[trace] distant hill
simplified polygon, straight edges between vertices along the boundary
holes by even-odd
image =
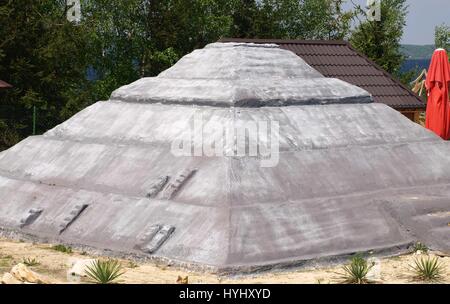
[[[430,59],[435,49],[435,45],[402,45],[401,47],[401,51],[407,58],[408,59]]]
[[[430,64],[431,59],[408,59],[403,62],[403,63],[400,69],[400,72],[404,73],[412,70],[416,72],[418,74],[424,69],[428,69]]]

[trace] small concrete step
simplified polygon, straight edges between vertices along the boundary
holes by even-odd
[[[63,233],[80,215],[89,205],[87,204],[78,204],[71,210],[67,217],[65,217],[63,221],[59,226],[59,234]]]
[[[33,208],[29,210],[28,210],[27,214],[20,220],[20,228],[24,228],[26,226],[30,225],[40,216],[43,211],[43,209],[41,208]]]

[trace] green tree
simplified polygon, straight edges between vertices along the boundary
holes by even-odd
[[[260,19],[259,14],[259,9],[257,1],[253,0],[236,0],[231,2],[231,7],[232,27],[230,30],[230,35],[234,38],[254,38],[258,36],[256,32],[255,22]]]
[[[171,66],[182,56],[196,48],[200,48],[228,33],[232,23],[232,17],[222,13],[229,12],[229,7],[226,1],[206,0],[190,1],[180,0],[150,1],[146,0],[86,0],[82,2],[83,12],[83,23],[91,30],[89,39],[91,64],[97,73],[99,79],[96,83],[95,87],[102,99],[108,98],[112,90],[146,76],[154,76]]]
[[[436,48],[442,48],[450,52],[450,26],[445,25],[447,24],[443,24],[441,25],[436,27],[435,30],[435,44]]]
[[[20,0],[3,1],[0,6],[0,74],[3,79],[14,85],[15,88],[1,93],[0,130],[0,147],[3,148],[13,144],[18,140],[32,133],[32,108],[36,107],[38,116],[37,123],[37,133],[43,132],[64,120],[70,114],[66,107],[70,100],[78,99],[78,103],[88,104],[87,99],[81,100],[89,85],[85,80],[86,57],[84,56],[86,48],[85,29],[81,26],[76,26],[65,19],[66,1],[52,1],[38,0],[34,1]]]
[[[309,39],[342,39],[348,35],[352,13],[342,11],[343,0],[129,0],[81,0],[82,18],[76,25],[66,20],[67,5],[65,0],[3,0],[0,4],[0,76],[15,86],[13,90],[1,92],[0,129],[0,150],[31,134],[32,128],[32,108],[37,107],[38,119],[37,132],[41,133],[61,122],[91,103],[108,99],[114,89],[146,76],[154,76],[171,66],[180,58],[194,49],[202,47],[223,37]],[[97,78],[93,81],[85,80],[88,68],[94,70]]]
[[[342,10],[343,0],[248,0],[234,1],[233,12],[233,36],[245,38],[267,38],[290,39],[344,39],[349,35],[351,22],[354,13]]]
[[[381,21],[360,20],[359,24],[353,32],[350,40],[352,45],[390,73],[398,75],[402,63],[404,59],[400,51],[400,43],[406,22],[407,9],[406,0],[383,0],[381,3]],[[355,8],[361,14],[365,14],[365,10],[360,7]]]
[[[96,94],[106,100],[114,89],[144,76],[154,76],[172,65],[180,58],[194,49],[200,48],[225,36],[248,38],[339,39],[343,38],[349,33],[351,13],[341,11],[343,0],[233,0],[229,1],[213,0],[151,0],[84,0],[82,4],[83,10],[83,23],[90,31],[89,44],[91,63],[99,78],[94,87]]]
[[[351,22],[353,15],[353,11],[343,11],[342,6],[345,1],[341,0],[303,0],[301,2],[300,11],[298,16],[297,27],[293,32],[293,34],[296,38],[307,39],[330,40],[341,40],[349,37]]]

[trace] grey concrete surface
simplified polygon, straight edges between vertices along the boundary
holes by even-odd
[[[123,87],[113,92],[111,99],[133,102],[206,105],[227,107],[232,106],[242,106],[249,107],[340,103],[364,103],[371,102],[371,95],[364,90],[337,79],[326,78],[293,53],[279,48],[274,45],[262,45],[231,43],[222,44],[215,43],[185,56],[176,65],[153,78],[145,78]]]
[[[370,103],[370,95],[359,88],[323,77],[295,55],[271,45],[214,44],[188,55],[157,78],[143,79],[117,90],[109,101],[97,102],[43,135],[28,138],[0,155],[0,229],[5,232],[29,235],[39,240],[86,246],[116,253],[164,259],[195,267],[206,267],[226,272],[252,271],[285,265],[296,265],[307,260],[346,255],[361,251],[381,251],[404,247],[416,241],[421,241],[438,250],[450,252],[450,144],[385,105]],[[274,167],[262,168],[259,156],[174,156],[170,149],[175,139],[195,142],[198,130],[192,128],[193,118],[202,116],[204,127],[202,134],[204,142],[214,138],[223,130],[213,128],[218,125],[228,130],[245,128],[248,122],[279,121],[279,133],[276,138],[280,145],[279,163]],[[236,144],[232,141],[226,143],[226,150],[233,150]],[[249,137],[247,148],[253,143]]]

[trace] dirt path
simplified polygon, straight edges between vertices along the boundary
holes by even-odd
[[[132,261],[120,260],[126,271],[121,278],[121,283],[176,283],[178,276],[188,276],[190,284],[201,283],[290,283],[323,284],[340,282],[339,275],[342,271],[342,265],[325,268],[317,268],[263,273],[251,275],[228,277],[222,277],[212,274],[191,272],[173,267],[161,265],[136,263]],[[25,259],[35,259],[40,264],[29,268],[49,278],[51,282],[60,283],[67,283],[72,280],[67,274],[73,261],[77,259],[83,259],[96,258],[76,251],[70,254],[57,251],[47,244],[34,244],[0,239],[0,277],[6,272],[10,271],[11,267],[21,262]],[[398,257],[379,259],[371,274],[379,283],[418,283],[413,280],[411,266],[418,255],[407,255]],[[445,268],[443,283],[450,284],[450,257],[439,257]]]

